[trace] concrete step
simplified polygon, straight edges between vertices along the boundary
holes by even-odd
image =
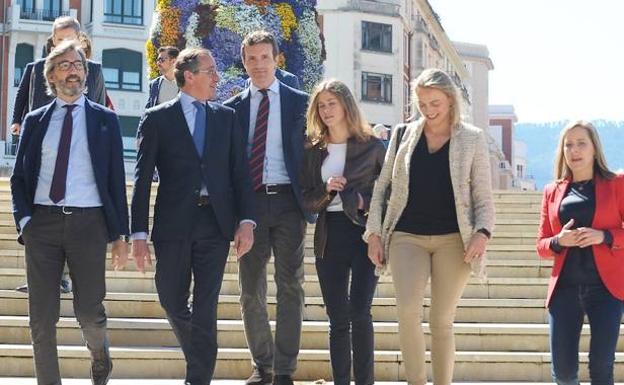
[[[544,299],[474,299],[464,298],[459,301],[456,318],[456,322],[473,322],[540,323],[547,322],[547,313],[544,308]],[[144,318],[163,318],[165,315],[159,304],[156,294],[140,293],[108,293],[105,302],[107,313],[110,317],[121,318],[135,317]],[[27,315],[27,295],[11,290],[0,290],[0,309],[3,309],[2,315]],[[396,321],[396,302],[394,298],[374,298],[371,312],[375,321]],[[238,296],[230,295],[220,295],[219,300],[218,313],[217,318],[223,320],[240,320],[240,306]],[[323,321],[327,319],[321,297],[307,297],[304,311],[304,319],[312,321]],[[61,316],[69,317],[73,316],[72,294],[62,294],[61,299]],[[275,310],[276,298],[270,295],[267,300],[270,319],[275,319]],[[430,299],[426,298],[425,303],[424,320],[428,320],[429,313]]]
[[[179,385],[181,380],[167,380],[138,378],[136,379],[111,379],[107,385]],[[25,377],[0,377],[0,385],[36,385],[36,379]],[[527,382],[461,382],[461,385],[525,385],[530,384]],[[75,379],[63,379],[63,384],[68,385],[83,385],[87,383],[91,380],[87,378],[79,378]],[[210,385],[240,385],[242,380],[213,380]],[[295,385],[322,385],[326,384],[325,379],[319,379],[315,381],[295,381]],[[375,385],[404,385],[404,382],[392,382],[376,381]],[[549,385],[552,383],[531,382],[532,385]],[[588,385],[590,384],[582,381],[581,385]],[[433,385],[429,381],[426,385]],[[616,385],[622,385],[619,381]]]
[[[544,382],[550,380],[550,357],[548,353],[521,352],[458,352],[456,356],[454,381],[521,381]],[[185,365],[181,350],[173,348],[112,347],[110,352],[114,362],[114,378],[121,378],[183,378]],[[245,379],[250,373],[249,352],[245,349],[224,349],[219,349],[215,374],[215,378]],[[295,380],[314,380],[320,378],[331,378],[328,352],[324,350],[304,350],[300,351],[298,358],[298,368],[294,375]],[[5,376],[33,376],[32,351],[31,346],[6,344],[0,346],[0,357],[5,367]],[[89,373],[89,354],[85,347],[71,346],[59,346],[62,376],[84,378]],[[375,351],[375,379],[382,381],[399,381],[404,380],[402,357],[399,351]],[[615,378],[620,382],[624,377],[624,353],[616,353]],[[582,380],[587,380],[587,354],[580,354],[581,365],[580,376]]]
[[[549,328],[548,324],[456,323],[454,327],[457,351],[506,351],[549,352]],[[162,319],[108,318],[108,332],[111,346],[128,346],[147,347],[152,346],[177,347],[178,344],[167,320]],[[28,316],[0,316],[0,343],[9,344],[29,344],[31,340],[29,332]],[[247,348],[242,320],[218,320],[218,344],[223,348]],[[324,321],[305,321],[303,324],[301,345],[302,349],[328,349],[328,323]],[[374,322],[375,350],[399,350],[398,324],[394,322]],[[83,345],[82,334],[75,318],[61,318],[57,326],[57,340],[60,345]],[[580,351],[587,352],[589,348],[589,326],[585,325],[582,332]],[[426,336],[427,348],[430,348],[430,327],[426,323],[422,326]],[[619,338],[617,352],[624,352],[624,338]],[[275,332],[275,322],[271,321],[271,329]]]
[[[483,281],[476,278],[471,279],[464,292],[463,298],[544,298],[547,288],[548,278],[512,278],[504,277],[500,278],[490,277]],[[148,272],[144,274],[138,272],[112,271],[106,271],[106,284],[108,292],[115,293],[156,293],[155,281],[153,272]],[[0,289],[10,290],[25,283],[25,269],[0,268]],[[375,295],[380,298],[395,298],[395,293],[391,275],[380,276]],[[226,273],[224,277],[220,294],[227,295],[240,295],[238,280],[238,274]],[[306,297],[321,297],[322,295],[317,275],[311,275],[306,277],[305,289]],[[273,276],[268,276],[268,295],[275,296],[277,291]],[[429,286],[426,293],[429,295]]]

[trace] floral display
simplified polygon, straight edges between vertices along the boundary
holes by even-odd
[[[221,77],[217,98],[222,101],[240,92],[246,85],[246,77],[240,56],[240,47],[243,37],[249,32],[260,29],[267,30],[275,36],[281,51],[278,61],[279,67],[296,75],[307,92],[322,78],[324,54],[323,42],[317,19],[316,0],[157,0],[155,13],[146,50],[148,61],[150,78],[158,75],[156,60],[158,48],[165,45],[174,45],[181,49],[187,47],[202,46],[211,50]]]

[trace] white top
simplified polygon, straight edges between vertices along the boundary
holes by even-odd
[[[330,143],[326,146],[329,154],[323,162],[321,169],[322,180],[326,182],[330,177],[343,176],[346,158],[347,143],[336,144]],[[343,211],[343,204],[339,193],[334,198],[330,203],[326,210],[332,212]]]
[[[161,83],[159,91],[158,100],[158,104],[160,104],[173,99],[176,97],[179,91],[175,78],[169,81],[164,75]]]

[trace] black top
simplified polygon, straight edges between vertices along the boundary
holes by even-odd
[[[575,221],[572,229],[583,227],[591,227],[595,211],[595,186],[592,180],[581,182],[573,182],[569,184],[569,188],[561,203],[559,210],[559,216],[562,226],[573,218]],[[559,279],[557,284],[564,285],[584,285],[601,284],[601,280],[597,270],[592,247],[571,247],[568,251],[566,259]]]
[[[410,162],[409,194],[407,204],[395,228],[398,231],[421,235],[439,235],[459,232],[455,204],[454,193],[451,181],[449,162],[449,139],[437,152],[429,153],[425,134],[422,134],[412,155]]]

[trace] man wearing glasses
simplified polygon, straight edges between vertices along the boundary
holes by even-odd
[[[175,77],[180,90],[178,97],[146,111],[138,128],[138,150],[132,206],[132,254],[139,270],[144,272],[146,263],[151,265],[151,256],[147,245],[149,206],[152,177],[155,167],[159,169],[160,179],[154,212],[154,222],[151,235],[157,259],[155,281],[161,305],[164,309],[186,359],[186,385],[206,385],[210,383],[215,367],[217,352],[217,303],[231,239],[238,256],[248,253],[253,243],[253,199],[243,139],[233,110],[209,101],[214,99],[219,78],[214,60],[209,50],[201,48],[189,48],[180,52],[175,64]],[[188,306],[191,276],[194,280],[192,312]]]
[[[179,51],[176,47],[170,46],[163,46],[158,49],[158,56],[156,61],[161,75],[150,82],[149,87],[149,95],[147,103],[145,107],[147,109],[173,99],[177,96],[179,89],[176,82],[174,74],[175,67],[174,67],[176,59],[179,55]]]
[[[116,114],[102,106],[88,100],[84,95],[87,63],[84,53],[76,42],[68,41],[56,46],[45,60],[44,71],[49,93],[55,97],[51,103],[26,115],[16,157],[11,183],[14,216],[19,234],[18,242],[25,244],[26,273],[29,290],[29,316],[36,375],[39,384],[61,384],[56,343],[56,325],[59,320],[60,297],[58,284],[66,262],[74,282],[73,308],[91,356],[91,377],[93,385],[105,385],[112,374],[112,363],[109,352],[104,304],[107,242],[112,242],[112,262],[116,269],[124,266],[127,260],[128,217],[121,132]]]

